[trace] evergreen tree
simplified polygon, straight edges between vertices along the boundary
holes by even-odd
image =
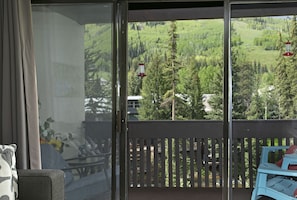
[[[291,24],[292,29],[291,33],[292,37],[292,41],[291,39],[292,44],[292,48],[293,56],[290,57],[289,62],[290,62],[288,70],[288,75],[290,82],[291,87],[290,85],[291,90],[290,90],[292,98],[292,116],[289,116],[293,119],[297,118],[297,26],[296,17],[295,15],[292,19],[292,26]]]
[[[204,106],[202,102],[202,95],[200,83],[200,79],[198,73],[198,68],[196,67],[194,62],[193,61],[188,65],[191,65],[187,68],[183,68],[184,73],[183,77],[179,75],[180,79],[180,84],[178,85],[182,85],[179,90],[182,95],[183,99],[187,99],[185,104],[186,106],[184,110],[183,118],[188,119],[204,119],[204,115],[206,114],[204,110]]]
[[[296,64],[297,58],[297,28],[296,15],[292,19],[290,37],[289,36],[292,47],[291,52],[294,54],[291,56],[285,56],[283,55],[285,51],[284,48],[284,42],[280,34],[279,40],[279,44],[278,48],[280,52],[277,61],[277,65],[275,69],[275,79],[276,84],[275,84],[278,97],[279,119],[295,119],[297,116],[297,83],[296,85],[297,79],[297,62]]]
[[[168,48],[169,56],[167,60],[167,65],[164,71],[165,77],[164,77],[166,82],[168,83],[169,87],[163,97],[164,101],[163,100],[162,106],[167,107],[171,107],[171,119],[174,120],[176,119],[176,105],[178,97],[177,96],[177,91],[176,87],[178,83],[178,72],[180,68],[180,63],[178,62],[177,53],[177,40],[178,38],[176,21],[171,21],[170,28],[168,32],[169,37],[169,41]],[[179,102],[181,103],[185,102],[181,99],[179,99]],[[184,107],[180,105],[179,107]]]
[[[132,70],[129,70],[128,75],[128,96],[133,96],[140,95],[140,90],[142,85],[142,81],[140,77],[138,77],[137,71],[134,70],[134,69],[130,69]]]
[[[106,25],[98,26],[91,25],[87,25],[85,31],[85,39],[84,43],[85,47],[85,62],[84,66],[85,70],[85,96],[86,100],[85,104],[86,112],[86,119],[91,120],[95,120],[101,117],[101,115],[107,113],[111,113],[111,100],[112,96],[110,88],[111,88],[111,80],[112,78],[110,73],[111,71],[110,54],[99,48],[98,50],[98,46],[103,45],[109,40],[105,39],[103,43],[99,42],[98,38],[103,37],[101,33],[104,29],[106,31],[110,30],[110,26]]]
[[[138,66],[141,61],[138,60],[138,59],[134,59],[132,63],[128,72],[128,96],[131,96],[140,95],[140,90],[142,87],[142,80],[139,76],[138,78]]]
[[[248,63],[244,60],[245,61],[240,61],[238,60],[232,64],[233,68],[233,92],[232,90],[233,96],[232,95],[233,105],[233,119],[246,119],[247,117],[246,111],[247,111],[250,105],[252,97],[254,86],[255,81],[254,77],[255,73],[252,69],[252,65]],[[234,58],[235,54],[231,57]],[[257,90],[254,92],[257,93]]]
[[[245,55],[241,47],[242,43],[240,37],[236,32],[232,26],[232,34],[231,49],[232,75],[233,82],[232,91],[232,103],[233,101],[232,109],[233,107],[232,114],[234,119],[246,119],[246,114],[247,110],[250,105],[255,81],[254,78],[253,66],[246,61]],[[212,111],[207,114],[206,118],[209,119],[223,120],[223,70],[219,73],[217,73],[215,79],[216,85],[213,90],[214,94],[210,100]]]
[[[214,75],[220,71],[220,67],[218,66],[213,66],[207,65],[209,66],[206,66],[199,68],[198,76],[199,74],[199,76],[202,94],[209,94],[213,93],[214,84],[213,79]]]
[[[141,96],[143,97],[141,101],[141,105],[138,110],[140,117],[140,119],[145,120],[155,120],[170,119],[170,110],[161,107],[163,100],[163,95],[166,90],[166,83],[164,83],[163,75],[164,65],[164,61],[158,52],[152,56],[151,61],[146,68],[146,72],[147,76],[142,79],[143,85],[141,91]]]
[[[246,113],[250,105],[254,87],[255,79],[255,74],[252,64],[247,62],[246,57],[244,51],[241,47],[242,42],[239,34],[237,34],[236,30],[232,28],[231,54],[232,70],[232,103],[233,101],[232,110],[232,119],[246,119],[247,117]]]
[[[267,112],[266,110],[267,118],[268,119],[279,119],[279,113],[278,98],[277,92],[274,87],[275,86],[270,86],[265,93],[265,101]]]
[[[263,94],[261,93],[263,92],[259,91],[260,79],[260,66],[255,63],[254,64],[254,68],[253,70],[255,74],[255,80],[256,82],[254,92],[252,97],[251,102],[249,106],[246,115],[247,113],[247,119],[255,119],[253,120],[262,119],[267,119],[267,101],[263,102],[263,100],[259,94],[259,93]]]
[[[255,93],[252,98],[252,100],[247,112],[247,119],[251,120],[264,119],[265,119],[265,115],[267,118],[267,105],[265,108],[265,104],[263,107],[263,103],[261,98],[258,92],[255,92]],[[266,113],[265,111],[266,109]]]
[[[220,69],[222,70],[217,71],[214,76],[213,79],[213,83],[212,95],[209,101],[209,103],[211,107],[211,111],[208,112],[205,117],[206,119],[215,120],[223,120],[223,78],[223,68]]]
[[[190,115],[188,119],[204,119],[205,114],[203,102],[202,104],[202,96],[200,84],[200,81],[197,70],[196,70],[192,68],[192,75],[189,84],[190,88],[189,86],[187,94],[189,95],[190,103],[191,110]]]
[[[287,119],[291,118],[292,114],[292,106],[291,85],[291,81],[289,80],[288,71],[291,71],[287,68],[289,68],[289,59],[288,59],[283,55],[284,51],[283,47],[284,45],[281,35],[280,36],[279,46],[280,52],[277,61],[278,63],[275,69],[275,74],[276,72],[275,78],[275,82],[276,90],[279,96],[278,95],[279,114],[279,118],[282,119]]]

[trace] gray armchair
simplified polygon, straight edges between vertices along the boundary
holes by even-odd
[[[44,169],[42,170],[18,170],[18,184],[19,196],[19,200],[64,200],[64,173],[62,170],[52,169]]]

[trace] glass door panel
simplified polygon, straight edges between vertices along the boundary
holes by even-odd
[[[102,3],[98,4],[87,4],[33,5],[33,14],[34,36],[39,102],[40,132],[43,168],[57,168],[65,171],[65,197],[72,200],[97,199],[111,199],[112,190],[115,195],[115,188],[112,188],[112,175],[118,174],[118,170],[112,171],[112,162],[113,154],[112,149],[115,127],[115,105],[114,101],[115,97],[114,52],[114,46],[113,3]]]
[[[128,23],[128,29],[128,113],[129,167],[129,183],[131,195],[140,187],[168,188],[173,191],[179,188],[196,188],[202,191],[208,188],[214,189],[215,196],[222,197],[216,188],[223,187],[223,142],[222,138],[223,134],[223,42],[224,28],[224,20],[214,15],[207,19],[192,18],[185,20],[179,20],[179,17],[184,19],[191,10],[180,8],[175,11],[184,15],[177,17],[173,12],[171,16],[172,20],[168,21],[167,15],[154,15],[156,11],[148,9],[144,13],[146,21],[142,18],[134,15],[135,9],[130,13],[134,21]],[[197,13],[206,9],[197,7]],[[158,12],[171,12],[170,8]],[[155,20],[158,16],[158,21],[149,20],[153,16]]]
[[[259,2],[256,4],[249,3],[243,4],[231,4],[232,19],[231,24],[231,54],[232,76],[232,113],[233,125],[232,133],[233,137],[232,150],[232,187],[236,189],[233,197],[239,189],[248,189],[251,191],[255,186],[257,169],[260,163],[260,158],[263,146],[279,146],[292,145],[296,139],[296,135],[292,128],[296,126],[296,95],[295,88],[297,75],[296,74],[296,19],[295,14],[292,8],[296,7],[296,3],[263,3]],[[275,163],[280,160],[283,152],[269,156],[268,162]]]

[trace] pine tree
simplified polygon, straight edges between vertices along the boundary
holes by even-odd
[[[266,95],[266,91],[263,92],[261,91],[259,91],[260,79],[261,76],[260,75],[261,73],[259,69],[260,69],[260,65],[258,65],[255,61],[254,63],[253,72],[251,72],[255,74],[255,80],[254,91],[252,96],[251,103],[250,103],[246,113],[246,118],[249,119],[255,119],[253,120],[262,119],[267,119],[267,101],[263,102],[263,98],[261,97],[263,94],[265,92]],[[261,95],[259,94],[260,92],[261,94]]]
[[[232,92],[232,96],[233,108],[232,115],[234,119],[246,119],[246,114],[247,110],[250,105],[253,92],[254,84],[254,75],[253,68],[252,64],[246,62],[244,51],[239,47],[242,43],[240,37],[231,26],[233,35],[232,37],[231,50],[232,72],[233,88]],[[207,114],[206,118],[208,119],[223,120],[223,68],[220,73],[217,73],[214,79],[216,85],[213,89],[213,95],[210,100],[212,111]]]
[[[194,69],[191,80],[192,84],[189,85],[193,86],[189,88],[188,93],[190,97],[190,105],[192,109],[191,110],[189,119],[204,119],[205,114],[206,114],[204,110],[204,106],[202,102],[202,96],[200,84],[200,80],[198,74],[199,73],[195,70]]]
[[[196,67],[194,62],[191,62],[189,68],[185,71],[185,75],[186,74],[184,78],[180,80],[181,84],[183,83],[183,85],[182,89],[180,89],[181,94],[183,94],[183,98],[187,100],[185,104],[187,106],[184,111],[185,111],[183,117],[187,119],[204,119],[205,114],[206,114],[204,110],[204,106],[202,102],[202,95],[199,76],[198,73],[198,68]]]
[[[292,45],[291,53],[292,51],[293,55],[291,56],[284,56],[283,53],[285,52],[284,47],[284,42],[280,33],[278,48],[280,52],[278,58],[278,63],[275,69],[276,91],[278,95],[278,99],[279,117],[281,119],[292,119],[297,117],[297,62],[296,64],[297,58],[297,27],[296,16],[293,16],[291,24],[291,30],[289,40]]]
[[[252,100],[247,112],[247,119],[251,120],[264,119],[267,117],[267,105],[265,108],[265,104],[263,107],[263,103],[261,98],[258,92],[257,92],[253,95]],[[265,111],[266,109],[266,113]]]
[[[165,75],[165,81],[167,81],[168,85],[170,85],[163,97],[164,101],[163,100],[162,106],[167,107],[171,107],[171,119],[174,120],[176,119],[176,104],[178,100],[177,99],[177,91],[176,87],[178,82],[178,72],[180,68],[180,63],[178,62],[177,53],[177,40],[178,38],[176,21],[171,21],[170,28],[169,32],[168,30],[169,40],[168,48],[169,56],[167,61],[167,65],[164,71]],[[179,100],[180,103],[183,102],[180,98]]]
[[[163,95],[166,90],[166,85],[164,82],[163,75],[164,65],[164,61],[160,55],[160,53],[155,53],[152,58],[151,61],[146,68],[146,72],[147,76],[142,79],[143,85],[141,91],[142,100],[140,101],[141,105],[138,110],[140,117],[140,119],[145,120],[155,120],[170,119],[170,110],[160,106],[163,101]]]
[[[250,105],[252,97],[254,87],[255,79],[254,80],[255,74],[252,68],[252,65],[246,62],[245,60],[241,61],[238,60],[237,62],[232,64],[233,68],[233,92],[232,90],[233,96],[232,95],[233,101],[233,118],[236,119],[246,119],[247,117],[246,111],[247,111]],[[234,58],[234,56],[231,57]]]
[[[130,69],[128,73],[128,94],[129,96],[140,95],[140,90],[142,87],[142,79],[138,77],[137,71],[138,66],[141,61],[138,60],[138,59],[133,61],[130,67]]]
[[[278,98],[277,92],[273,86],[270,86],[266,92],[265,94],[265,98],[267,110],[267,119],[279,119],[279,113]]]
[[[275,84],[276,90],[279,96],[278,95],[279,114],[279,118],[282,119],[289,119],[292,114],[292,105],[291,86],[291,82],[289,79],[288,74],[289,60],[288,58],[283,55],[284,51],[284,43],[283,43],[281,34],[280,33],[279,48],[280,52],[277,61],[279,62],[278,63],[275,69]]]
[[[209,101],[209,103],[211,107],[211,111],[208,112],[205,117],[206,119],[215,120],[223,120],[223,83],[223,69],[221,68],[222,69],[217,72],[216,72],[213,78],[213,83],[212,95]]]
[[[293,118],[297,118],[297,26],[296,17],[295,15],[292,19],[292,26],[291,24],[292,30],[291,34],[292,36],[292,41],[291,39],[292,45],[292,49],[293,55],[294,56],[290,57],[290,64],[288,70],[288,75],[290,82],[291,80],[290,84],[292,100],[292,116],[289,117]]]
[[[254,87],[255,79],[255,72],[254,74],[252,63],[248,63],[244,51],[241,47],[242,42],[240,36],[232,26],[232,31],[231,51],[232,77],[232,103],[233,101],[232,110],[232,118],[237,119],[246,119],[247,117],[246,113],[250,105],[252,97]]]
[[[137,76],[137,72],[136,71],[132,69],[133,70],[129,70],[128,75],[128,81],[129,79],[128,86],[128,96],[131,96],[140,95],[141,81],[141,79]]]

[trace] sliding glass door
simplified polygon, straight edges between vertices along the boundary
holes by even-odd
[[[283,146],[292,145],[296,139],[296,135],[294,127],[296,126],[296,76],[297,78],[296,69],[296,30],[297,26],[296,21],[296,2],[258,2],[249,3],[248,1],[239,3],[235,2],[231,4],[230,53],[230,62],[232,74],[232,137],[232,150],[230,154],[233,162],[229,163],[233,171],[229,174],[234,193],[241,188],[248,188],[253,189],[256,185],[256,175],[259,164],[263,146]],[[270,156],[268,162],[276,163],[281,158],[280,154],[276,153]]]
[[[79,200],[102,199],[106,200],[118,198],[119,193],[116,187],[119,177],[118,147],[117,136],[115,121],[118,102],[117,83],[116,57],[117,35],[115,31],[115,3],[95,3],[93,4],[67,4],[33,5],[33,20],[36,66],[37,73],[40,127],[40,137],[43,168],[57,168],[65,171],[65,197],[69,200]]]
[[[226,199],[240,199],[250,195],[255,184],[262,146],[276,146],[293,144],[296,139],[295,133],[296,119],[296,54],[296,2],[285,3],[237,1],[186,2],[182,3],[165,2],[157,4],[142,0],[147,3],[129,3],[129,14],[126,0],[119,3],[45,4],[33,5],[34,37],[39,100],[40,128],[40,137],[42,149],[42,163],[44,168],[59,168],[65,170],[65,194],[67,199],[127,199],[127,186],[132,191],[142,187],[162,187],[173,189],[177,187],[205,189],[212,187],[218,193],[218,198]],[[127,124],[127,112],[131,118]],[[127,138],[127,126],[129,126],[129,138]],[[275,157],[271,162],[276,162],[279,157]],[[129,94],[127,111],[127,94]],[[194,117],[195,111],[200,112]]]

